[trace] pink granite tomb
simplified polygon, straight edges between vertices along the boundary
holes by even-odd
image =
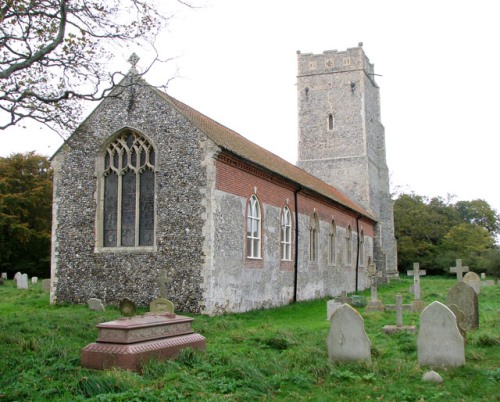
[[[128,318],[121,318],[114,321],[98,324],[99,334],[97,341],[82,348],[81,363],[83,367],[95,369],[104,369],[115,367],[136,371],[141,371],[141,366],[151,359],[163,360],[176,357],[181,349],[188,347],[205,350],[206,345],[205,338],[192,330],[192,318],[177,315],[172,313],[158,314],[148,313],[142,316],[136,316]]]

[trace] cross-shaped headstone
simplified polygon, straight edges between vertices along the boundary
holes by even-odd
[[[136,72],[136,66],[138,62],[140,59],[138,55],[134,52],[135,53],[132,53],[128,60],[128,61],[131,65],[131,70],[135,72]]]
[[[346,291],[342,291],[340,297],[336,298],[336,302],[344,303],[348,303],[348,304],[352,302],[352,298],[351,297],[347,297],[347,293]]]
[[[407,275],[409,276],[413,276],[414,278],[414,282],[413,286],[411,290],[414,295],[414,300],[420,300],[420,276],[425,276],[427,271],[423,270],[419,270],[419,263],[413,263],[413,270],[407,271]]]
[[[396,304],[394,305],[387,305],[384,307],[388,310],[395,310],[396,312],[396,326],[398,327],[402,327],[403,325],[403,310],[411,310],[411,305],[403,305],[402,302],[402,295],[398,294],[397,296],[396,294]]]
[[[159,284],[160,288],[160,296],[164,298],[167,298],[167,294],[166,289],[167,285],[171,283],[173,280],[172,278],[168,277],[167,270],[163,269],[160,274],[157,278],[156,282]]]
[[[376,267],[374,263],[370,263],[368,267],[368,273],[370,277],[371,295],[371,301],[376,301],[378,300],[377,289],[377,282],[376,273],[377,275]]]
[[[468,272],[469,272],[469,267],[467,266],[462,266],[462,261],[461,259],[457,259],[456,262],[456,267],[451,267],[450,269],[450,273],[456,273],[457,277],[457,279],[459,282],[463,280],[463,273]]]

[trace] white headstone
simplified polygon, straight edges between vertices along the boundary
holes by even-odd
[[[480,275],[482,280],[486,279],[486,273],[482,272],[484,273],[480,273],[482,274]]]
[[[21,275],[21,272],[17,272],[14,276],[13,278],[14,282],[17,282],[18,277]]]
[[[90,310],[100,311],[104,311],[105,309],[105,308],[101,300],[96,298],[92,298],[88,300],[88,306]]]
[[[456,367],[465,365],[465,357],[464,340],[458,328],[455,315],[448,307],[438,301],[434,301],[422,311],[420,318],[420,326],[417,341],[418,364],[421,365],[451,367]]]
[[[332,315],[330,322],[330,329],[328,337],[328,352],[330,361],[367,361],[371,360],[371,344],[365,331],[363,318],[354,308],[347,304],[342,304]]]
[[[3,279],[7,279],[7,274],[8,273],[4,272],[1,274],[1,278]]]
[[[31,278],[31,282],[32,284],[36,284],[38,281],[38,277],[35,276]]]
[[[28,275],[26,274],[20,274],[17,278],[17,288],[20,289],[28,289]]]
[[[463,282],[472,287],[478,296],[480,293],[481,281],[479,276],[476,273],[472,272],[468,272],[463,278]]]

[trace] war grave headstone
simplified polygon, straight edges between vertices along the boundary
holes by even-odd
[[[17,278],[17,288],[20,289],[28,289],[28,275],[26,274],[20,274]]]
[[[371,344],[365,331],[363,318],[354,308],[347,304],[344,304],[333,313],[330,322],[330,328],[327,342],[329,359],[334,362],[357,361],[367,361],[371,360]]]
[[[31,278],[31,283],[34,284],[38,283],[38,277],[34,276]]]
[[[452,286],[448,292],[446,303],[449,306],[454,304],[464,313],[463,328],[467,331],[479,328],[478,299],[478,297],[473,288],[463,282],[458,282],[453,286]]]
[[[419,263],[413,263],[413,270],[407,271],[407,276],[413,276],[414,282],[410,288],[410,292],[414,295],[414,299],[411,304],[412,311],[417,312],[422,311],[424,307],[424,303],[421,299],[420,277],[426,275],[426,271],[419,268]]]
[[[368,272],[370,279],[370,289],[371,291],[370,298],[365,309],[365,312],[384,311],[384,306],[378,298],[377,285],[377,273],[375,264],[371,263],[368,268]]]
[[[472,287],[475,291],[478,296],[480,293],[480,283],[481,281],[479,276],[474,272],[467,272],[463,278],[463,282]]]
[[[408,310],[408,311],[412,310],[412,305],[404,305],[402,302],[402,295],[398,294],[396,297],[396,305],[387,305],[384,307],[388,310],[396,310],[396,325],[386,325],[383,327],[383,331],[388,334],[389,334],[401,331],[415,332],[415,326],[403,325],[403,310]]]
[[[7,279],[8,279],[7,273],[6,272],[2,272],[1,274],[1,278],[6,280]]]
[[[87,301],[88,306],[90,310],[100,311],[104,311],[105,309],[105,308],[101,300],[97,298],[92,298]],[[49,283],[49,291],[50,289],[50,281]]]
[[[464,341],[456,322],[456,318],[452,311],[446,306],[438,301],[434,301],[423,310],[420,317],[420,326],[417,338],[417,344],[418,364],[421,366],[427,365],[432,367],[436,366],[449,367],[457,367],[465,364],[465,352]]]
[[[51,281],[50,279],[43,279],[41,283],[42,290],[46,292],[48,292],[50,291],[50,287]]]
[[[456,273],[458,282],[463,280],[463,274],[469,271],[469,267],[467,266],[462,266],[462,260],[460,259],[456,259],[456,266],[450,268],[450,273]]]

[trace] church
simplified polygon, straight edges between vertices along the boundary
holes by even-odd
[[[147,305],[163,291],[179,311],[212,315],[285,305],[293,302],[338,295],[342,291],[362,290],[368,286],[367,266],[374,263],[380,280],[398,277],[392,206],[389,191],[389,176],[386,164],[384,129],[380,120],[379,88],[375,81],[374,68],[360,45],[345,51],[326,51],[321,54],[297,54],[298,140],[298,163],[293,165],[184,103],[147,84],[133,67],[127,75],[81,124],[52,158],[54,173],[51,266],[51,302],[85,303],[90,298],[99,298],[106,304],[116,304],[125,297],[142,306]]]

